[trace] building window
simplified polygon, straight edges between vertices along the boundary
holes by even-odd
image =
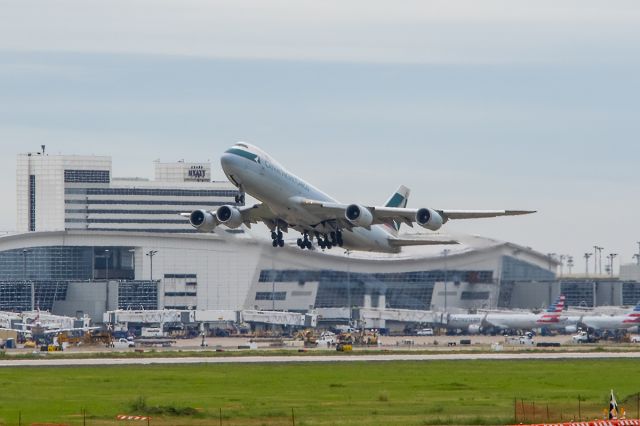
[[[65,188],[65,194],[87,195],[110,195],[133,196],[167,196],[190,197],[234,197],[240,193],[236,190],[199,190],[177,189],[140,188]]]
[[[29,231],[35,231],[36,223],[36,186],[35,175],[30,175],[29,180]]]
[[[64,170],[64,181],[68,183],[110,183],[110,172],[107,170]]]
[[[285,300],[286,298],[286,292],[256,292],[256,296],[255,299],[256,301],[261,300],[266,300],[268,301],[273,300]]]
[[[468,291],[463,291],[461,294],[461,300],[485,300],[489,299],[490,293],[489,291],[480,291],[476,292]]]

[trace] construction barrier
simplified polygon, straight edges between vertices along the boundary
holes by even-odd
[[[146,416],[124,415],[122,414],[116,416],[116,419],[122,421],[147,421],[151,420],[151,417],[147,416]]]
[[[598,420],[579,422],[552,423],[535,424],[523,425],[521,422],[518,426],[640,426],[640,419],[621,419],[619,420]]]

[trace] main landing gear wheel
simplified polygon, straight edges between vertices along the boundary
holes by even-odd
[[[277,228],[277,231],[273,231],[271,232],[272,244],[273,247],[283,247],[284,245],[283,234],[279,228]]]

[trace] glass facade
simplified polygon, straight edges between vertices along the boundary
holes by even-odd
[[[64,170],[64,181],[68,183],[110,183],[110,172],[107,170]]]
[[[372,306],[375,307],[380,295],[385,297],[386,308],[426,310],[430,309],[435,283],[444,281],[446,276],[448,282],[493,283],[493,271],[481,270],[462,271],[456,270],[441,270],[395,273],[367,273],[325,270],[314,271],[306,270],[261,270],[259,282],[265,284],[270,284],[274,282],[292,282],[300,284],[308,282],[318,282],[318,289],[315,302],[315,307],[322,308],[356,306],[364,306],[365,295],[371,295]],[[262,287],[256,294],[255,300],[272,300],[271,292]],[[285,300],[286,293],[281,297],[276,294],[276,300]]]
[[[157,281],[122,281],[118,283],[118,309],[128,310],[132,309],[153,310],[158,309],[158,285]]]
[[[565,304],[568,306],[593,307],[595,298],[595,282],[591,281],[561,281],[561,292],[566,298]]]
[[[636,282],[622,282],[622,304],[629,306],[634,306],[640,302],[640,283]]]
[[[52,310],[54,300],[65,300],[68,282],[87,281],[94,279],[112,279],[133,280],[134,276],[132,254],[129,247],[85,247],[63,246],[48,246],[4,251],[0,252],[0,310],[20,310],[31,309],[31,286],[33,282],[35,293],[35,301],[38,308],[45,310]]]

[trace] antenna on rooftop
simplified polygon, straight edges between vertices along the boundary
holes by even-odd
[[[45,147],[46,147],[45,145],[41,145],[42,151],[42,155],[46,154],[45,153]]]

